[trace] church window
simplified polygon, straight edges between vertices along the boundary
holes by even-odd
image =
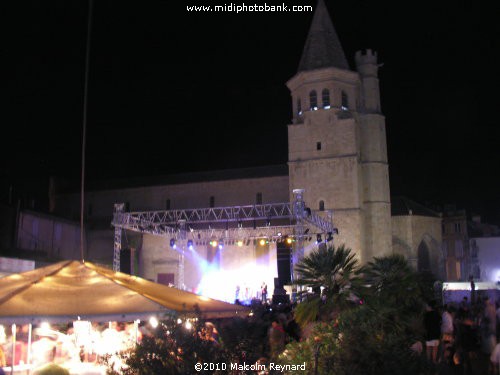
[[[317,142],[316,144],[316,148],[317,150],[321,150],[322,144],[321,146],[321,142]]]
[[[309,95],[310,101],[310,110],[316,110],[318,109],[317,98],[317,94],[315,90],[312,90]]]
[[[329,90],[327,89],[323,89],[322,93],[322,97],[323,107],[325,109],[329,109],[330,107],[330,99]]]
[[[325,205],[323,200],[320,200],[319,203],[319,211],[324,211],[325,209]]]
[[[297,112],[299,116],[302,115],[301,101],[299,97],[297,100]]]
[[[209,207],[215,207],[215,198],[214,196],[210,196],[209,201]]]
[[[341,109],[345,111],[347,111],[349,109],[348,96],[346,92],[344,91],[342,91],[341,96]]]
[[[260,192],[259,191],[256,195],[256,204],[262,204],[262,193]]]

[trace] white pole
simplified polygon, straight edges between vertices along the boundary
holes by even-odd
[[[12,357],[11,364],[11,375],[13,375],[14,371],[15,357],[16,337],[16,324],[14,323],[11,328],[12,330],[12,353],[11,359]]]
[[[29,323],[28,342],[27,362],[28,368],[28,375],[30,374],[31,368],[31,354],[32,336],[32,323]]]

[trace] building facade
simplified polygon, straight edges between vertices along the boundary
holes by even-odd
[[[344,244],[353,250],[363,264],[375,257],[401,251],[413,262],[416,268],[423,267],[438,273],[442,259],[440,241],[441,222],[439,217],[403,211],[391,216],[391,206],[385,124],[380,102],[377,53],[370,50],[357,52],[355,57],[356,71],[350,68],[324,2],[319,0],[313,18],[296,74],[286,82],[291,98],[292,119],[288,127],[288,165],[176,175],[146,180],[109,181],[98,186],[89,186],[85,196],[87,257],[112,264],[114,228],[110,225],[115,203],[125,203],[125,211],[154,211],[212,207],[240,206],[271,203],[292,202],[294,189],[304,189],[304,200],[309,210],[326,218],[332,217],[338,232],[333,239],[336,245]],[[232,296],[255,295],[255,288],[264,281],[271,286],[278,273],[277,244],[272,242],[261,245],[254,240],[243,244],[229,243],[221,250],[205,242],[193,237],[196,246],[186,257],[182,270],[183,288],[199,291],[214,280],[202,280],[206,276],[215,278],[218,286]],[[136,258],[130,265],[131,272],[157,282],[177,284],[181,276],[179,255],[166,238],[144,233],[125,233],[122,239],[123,247],[131,249]],[[53,214],[75,219],[79,216],[80,192],[63,192],[54,185],[51,204]],[[304,242],[305,254],[316,247],[312,236]],[[427,254],[419,264],[419,251]]]

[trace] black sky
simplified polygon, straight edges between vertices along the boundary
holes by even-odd
[[[214,1],[198,0],[176,3],[157,0],[133,1],[94,0],[89,72],[86,175],[88,179],[149,175],[285,163],[287,159],[287,125],[291,118],[290,96],[285,84],[296,72],[313,13],[220,13],[188,12],[185,5],[215,5]],[[392,195],[407,195],[422,203],[441,205],[450,203],[480,214],[491,221],[500,221],[499,141],[497,73],[499,44],[495,34],[495,12],[467,1],[430,1],[406,2],[354,0],[327,2],[339,38],[353,69],[353,55],[358,49],[371,48],[377,51],[383,66],[380,70],[382,109],[386,117]],[[7,6],[4,39],[2,44],[4,109],[0,115],[2,123],[1,177],[20,184],[30,176],[60,175],[78,179],[80,175],[85,48],[88,1],[59,1],[21,2]],[[314,1],[293,1],[284,4],[315,5]]]

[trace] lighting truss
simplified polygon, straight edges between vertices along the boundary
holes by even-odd
[[[303,189],[296,189],[292,191],[295,196],[295,201],[291,203],[280,203],[240,206],[134,212],[125,212],[123,203],[115,204],[115,208],[112,223],[115,228],[115,237],[113,266],[115,271],[119,271],[121,243],[121,231],[125,230],[162,236],[181,241],[191,240],[195,243],[205,244],[214,238],[232,244],[238,241],[247,241],[262,238],[276,242],[288,236],[294,238],[297,242],[297,252],[291,261],[291,272],[293,272],[293,265],[297,259],[303,256],[305,242],[310,241],[311,233],[338,233],[332,222],[331,212],[325,217],[318,215],[307,208],[302,198]],[[179,264],[180,287],[184,281],[184,250],[181,250]],[[265,225],[256,225],[263,222]]]
[[[133,231],[161,235],[170,236],[174,234],[178,231],[178,223],[184,221],[188,226],[192,225],[205,224],[207,225],[219,223],[241,223],[251,221],[272,221],[282,219],[287,219],[291,222],[304,221],[304,224],[308,224],[326,233],[335,231],[333,223],[318,215],[307,210],[300,213],[294,212],[295,203],[276,203],[274,204],[222,207],[190,209],[155,211],[131,212],[115,211],[112,223],[113,226]]]

